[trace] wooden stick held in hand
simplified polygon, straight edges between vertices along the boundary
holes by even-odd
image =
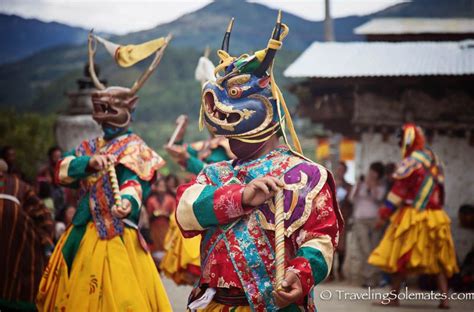
[[[169,147],[171,147],[175,142],[178,135],[181,130],[181,129],[186,122],[187,121],[187,117],[186,115],[182,115],[178,117],[177,121],[177,125],[167,145]]]
[[[284,192],[282,188],[277,194],[275,198],[275,258],[276,280],[276,290],[282,289],[282,282],[285,277],[285,241],[284,208]]]

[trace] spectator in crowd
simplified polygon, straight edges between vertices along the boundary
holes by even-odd
[[[48,161],[39,171],[37,177],[37,181],[38,189],[45,188],[49,188],[49,193],[54,205],[55,214],[57,214],[66,207],[66,199],[65,192],[64,188],[57,183],[54,178],[54,171],[57,164],[61,157],[62,153],[60,148],[56,146],[52,146],[48,151]]]
[[[16,160],[16,150],[11,146],[4,146],[2,150],[1,158],[5,161],[8,166],[8,174],[17,176],[20,179],[24,179],[24,175],[23,173],[17,165]]]
[[[392,162],[388,162],[390,163],[385,164],[385,178],[386,192],[384,198],[386,198],[395,181],[396,180],[392,177],[396,169],[396,163]],[[385,272],[381,272],[381,281],[380,286],[384,286],[390,284],[391,280],[391,275]],[[387,227],[385,226],[381,227],[381,232],[384,233]]]
[[[172,196],[175,197],[176,195],[176,191],[178,187],[180,184],[179,178],[175,175],[174,174],[170,174],[165,177],[165,179],[167,192]]]
[[[60,236],[64,233],[67,228],[72,222],[74,216],[76,212],[76,207],[72,205],[68,205],[65,209],[61,210],[60,214],[58,215],[56,219],[55,232],[55,240],[59,240]]]
[[[455,287],[454,287],[456,291],[473,292],[474,290],[474,243],[470,250],[461,262],[460,272],[459,272]],[[461,227],[470,230],[474,230],[474,205],[464,204],[460,206],[458,212],[458,216],[459,222]]]
[[[165,251],[164,255],[160,264],[160,270],[163,274],[171,279],[178,285],[194,285],[200,274],[200,256],[199,251],[200,241],[200,237],[196,237],[189,239],[184,238],[176,222],[174,213],[170,216],[169,227],[165,239],[164,247]],[[175,207],[176,205],[176,193],[177,187],[181,184],[179,178],[173,174],[169,174],[165,179],[168,193],[175,201]]]
[[[377,228],[378,214],[378,210],[383,200],[386,193],[386,186],[384,183],[384,165],[380,162],[375,162],[370,165],[366,178],[359,180],[354,189],[351,195],[351,200],[353,204],[353,242],[358,253],[354,265],[354,272],[359,273],[358,280],[362,282],[362,286],[365,287],[371,286],[372,287],[378,286],[380,281],[380,271],[376,268],[367,264],[367,260],[371,252],[377,246],[382,235],[381,230]]]
[[[385,165],[385,179],[387,194],[391,188],[392,187],[394,182],[393,173],[394,173],[396,169],[396,165],[394,162],[390,162]]]
[[[45,206],[50,212],[53,219],[56,213],[53,200],[51,196],[51,189],[48,184],[44,183],[40,183],[38,186],[38,196],[42,201]]]
[[[171,214],[175,211],[176,205],[175,198],[167,193],[167,185],[165,179],[161,178],[153,184],[151,193],[146,201],[146,208],[149,218],[149,224],[152,243],[151,249],[154,260],[159,263],[163,257],[164,253],[164,249],[165,237],[169,228]]]
[[[352,213],[352,204],[349,199],[353,187],[345,178],[347,170],[347,166],[345,162],[341,161],[338,165],[335,172],[336,194],[337,200],[343,217],[346,222],[346,226],[339,239],[339,243],[336,251],[337,255],[338,265],[337,270],[334,262],[333,267],[329,276],[327,280],[334,280],[334,271],[337,271],[338,276],[339,280],[344,280],[345,276],[343,271],[343,267],[346,253],[346,231],[348,230],[347,223]]]
[[[0,159],[0,214],[1,218],[0,235],[0,249],[2,253],[0,260],[0,311],[12,311],[19,310],[23,311],[36,310],[34,303],[42,273],[47,263],[47,256],[52,249],[53,223],[50,213],[28,184],[24,183],[16,174],[8,174],[8,166],[6,161]]]

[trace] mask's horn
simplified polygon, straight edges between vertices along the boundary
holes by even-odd
[[[230,20],[223,39],[221,49],[222,50],[228,53],[229,51],[229,43],[232,30],[234,22],[234,18],[232,16],[231,20]]]
[[[276,54],[277,50],[275,49],[268,48],[265,56],[262,62],[258,68],[254,71],[254,75],[258,77],[262,77],[271,64]],[[278,15],[275,27],[272,34],[272,39],[277,40],[281,39],[280,38],[281,31],[282,27],[281,20],[281,9],[278,14]]]
[[[93,34],[93,29],[89,32],[88,39],[88,48],[89,68],[89,72],[94,84],[97,89],[102,90],[106,89],[106,87],[101,83],[96,74],[95,69],[94,63],[94,59],[96,48],[96,40]]]

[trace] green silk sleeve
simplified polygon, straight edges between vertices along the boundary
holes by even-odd
[[[130,201],[132,206],[132,212],[128,218],[137,223],[139,219],[140,211],[143,201],[149,194],[151,189],[151,184],[149,181],[145,181],[139,178],[138,175],[129,169],[121,165],[117,166],[117,176],[119,183],[121,191],[121,195],[122,199],[126,199]]]

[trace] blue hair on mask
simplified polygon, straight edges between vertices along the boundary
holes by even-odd
[[[103,124],[102,129],[104,133],[104,138],[106,139],[110,139],[122,133],[126,130],[126,128],[122,128],[114,127],[108,125],[104,125]]]

